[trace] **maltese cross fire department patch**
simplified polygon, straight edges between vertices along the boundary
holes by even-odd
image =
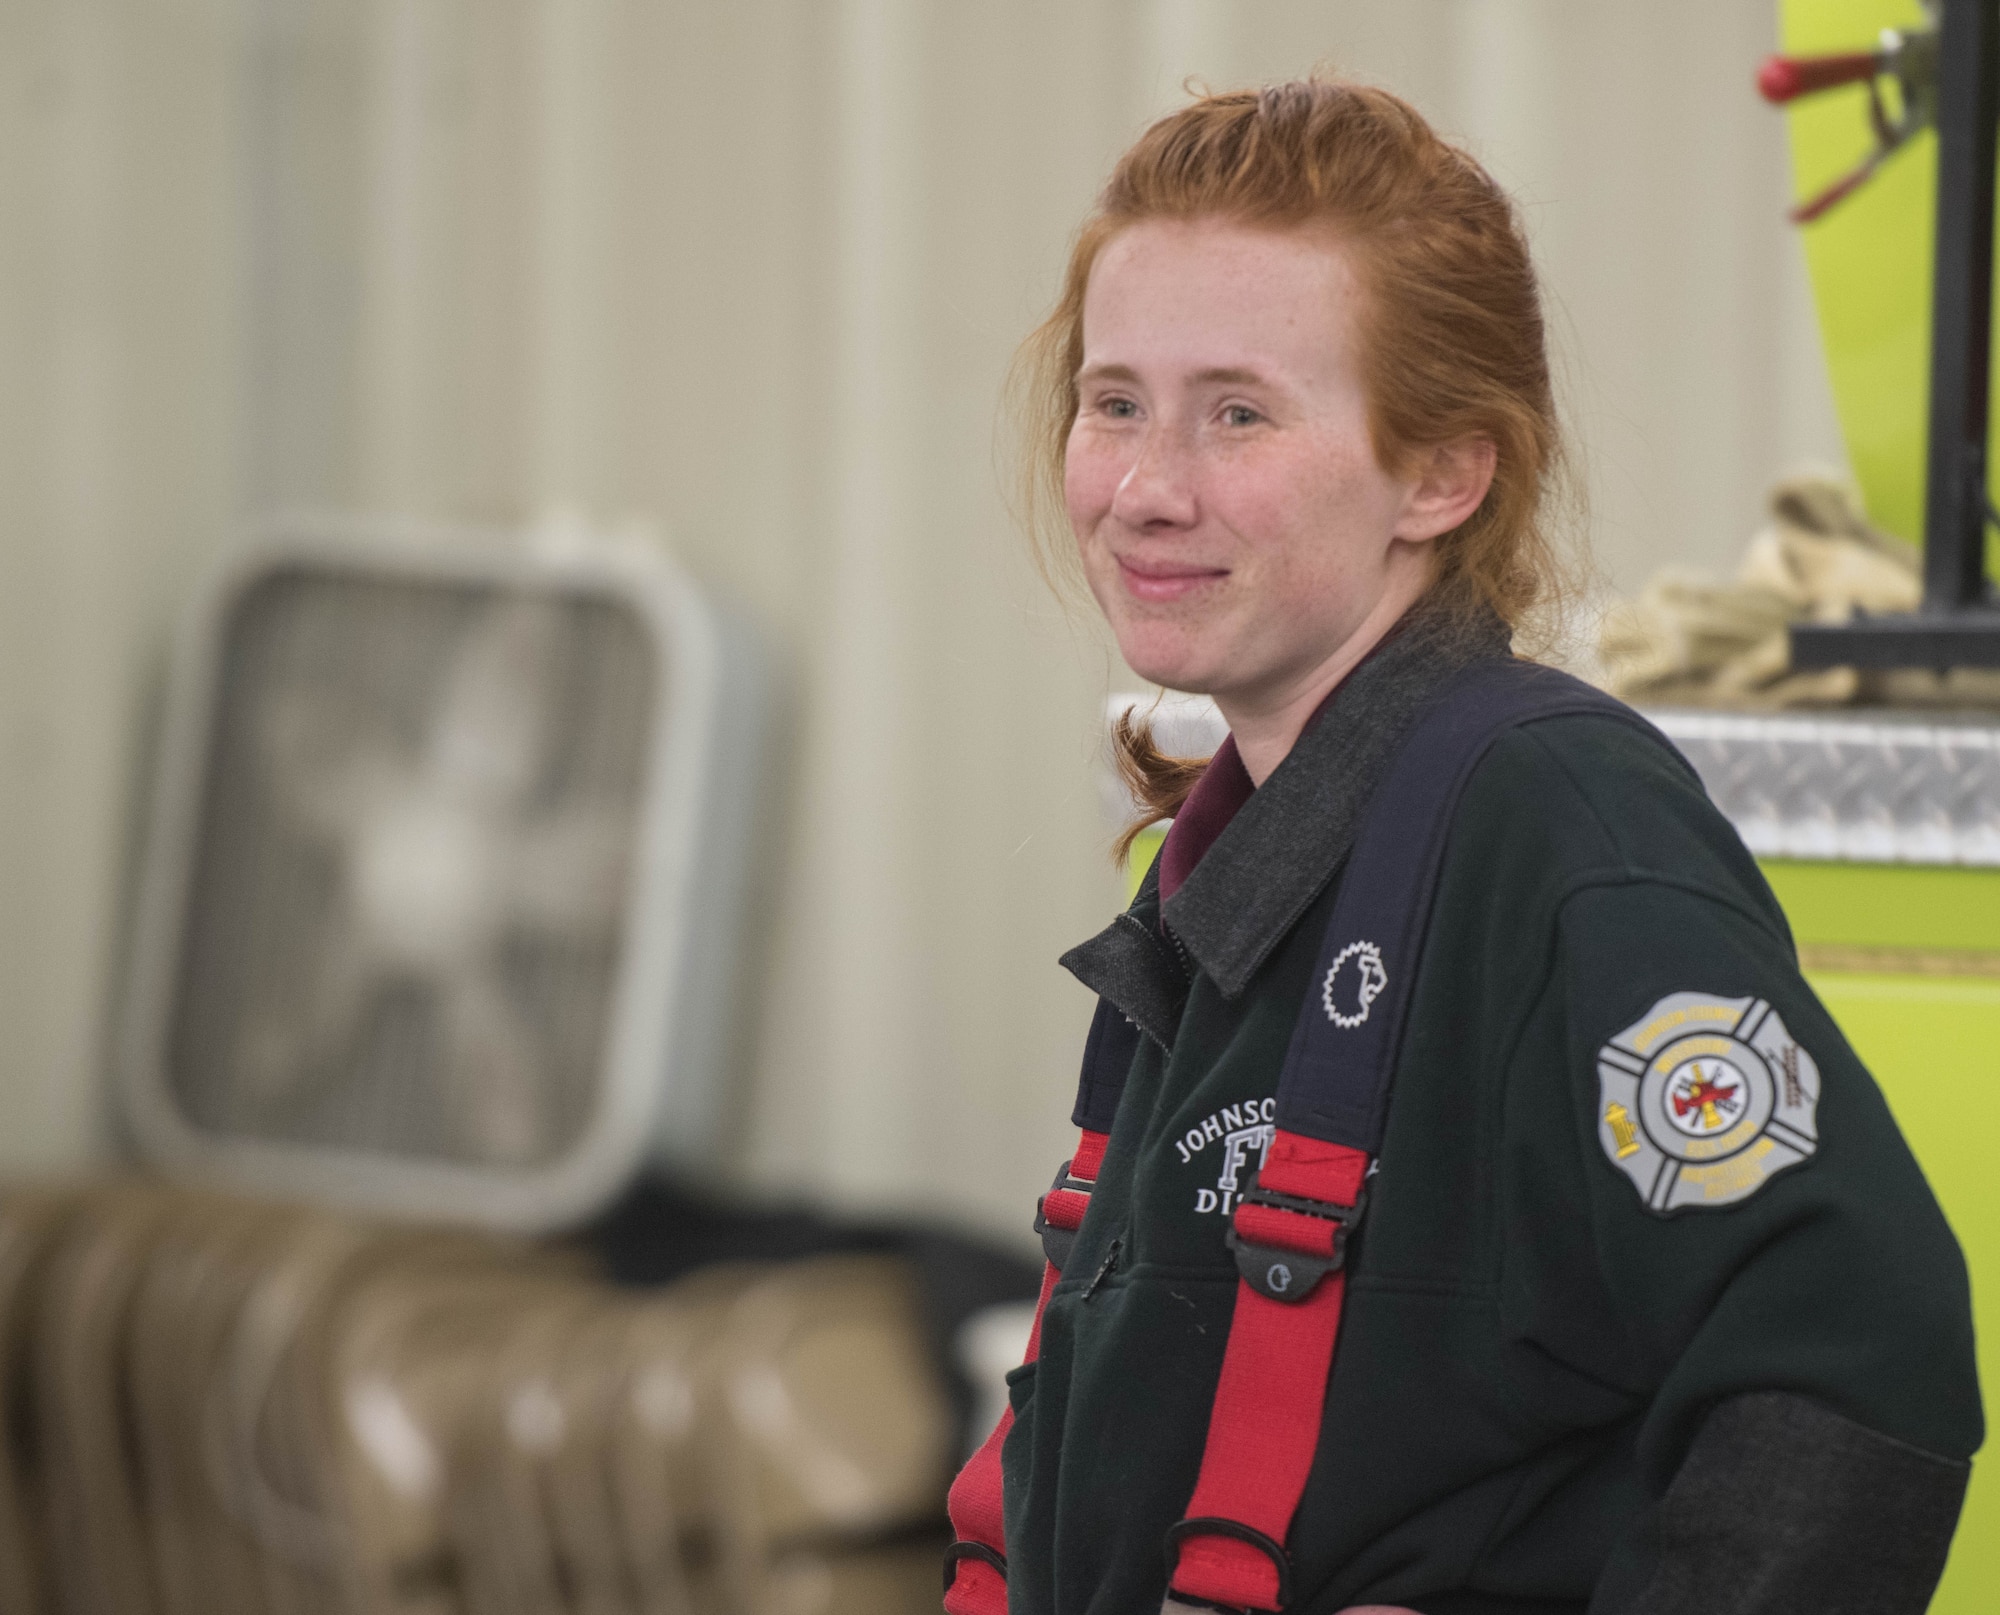
[[[1808,1160],[1817,1149],[1818,1068],[1768,1003],[1758,998],[1729,999],[1683,991],[1664,998],[1599,1050],[1599,1139],[1609,1160],[1631,1180],[1648,1209],[1663,1216],[1690,1207],[1722,1207],[1742,1201],[1782,1170]]]

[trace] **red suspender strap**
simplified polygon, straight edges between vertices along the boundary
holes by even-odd
[[[1318,1443],[1325,1393],[1342,1314],[1344,1239],[1362,1204],[1369,1157],[1357,1150],[1278,1130],[1257,1179],[1234,1213],[1230,1241],[1242,1273],[1198,1479],[1186,1516],[1168,1536],[1174,1595],[1231,1609],[1281,1610],[1292,1600],[1284,1544]]]
[[[948,1510],[954,1538],[945,1561],[944,1607],[948,1615],[1006,1615],[1007,1600],[1001,1452],[1013,1421],[1012,1407],[1004,1410],[996,1426],[959,1473],[948,1493]],[[1052,1264],[1044,1272],[1033,1328],[1024,1361],[1033,1362],[1038,1354],[1041,1315],[1060,1273]]]
[[[948,1495],[948,1509],[955,1539],[946,1557],[944,1606],[948,1615],[1006,1615],[1007,1601],[1001,1453],[1014,1418],[1010,1407],[957,1477]],[[1043,1313],[1084,1215],[1108,1140],[1105,1133],[1084,1129],[1074,1159],[1065,1163],[1050,1191],[1041,1198],[1036,1221],[1048,1257],[1024,1362],[1034,1362],[1038,1355]]]

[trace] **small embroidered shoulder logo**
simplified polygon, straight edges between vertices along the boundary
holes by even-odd
[[[1326,1014],[1335,1026],[1345,1029],[1356,1028],[1366,1021],[1372,1004],[1387,986],[1387,977],[1380,947],[1371,941],[1356,941],[1348,944],[1337,953],[1323,984],[1322,999]],[[1346,982],[1342,981],[1343,969],[1351,963],[1355,965]]]
[[[1630,1179],[1648,1209],[1662,1216],[1682,1209],[1733,1205],[1749,1197],[1779,1172],[1808,1160],[1817,1150],[1818,1069],[1810,1056],[1790,1035],[1776,1011],[1765,1000],[1683,992],[1665,998],[1599,1050],[1599,1138],[1608,1160]]]

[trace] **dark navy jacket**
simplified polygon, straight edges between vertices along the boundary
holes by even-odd
[[[1801,977],[1784,919],[1753,861],[1677,760],[1622,722],[1571,715],[1505,735],[1477,768],[1455,820],[1397,1075],[1373,1202],[1351,1260],[1350,1295],[1315,1464],[1289,1540],[1301,1612],[1387,1601],[1435,1615],[1760,1615],[1780,1611],[1921,1611],[1937,1578],[1982,1429],[1965,1270],[1956,1244],[1873,1083]],[[1476,657],[1505,654],[1503,630],[1418,617],[1356,672],[1297,746],[1230,822],[1162,911],[1155,873],[1125,915],[1063,962],[1142,1031],[1087,1219],[1046,1313],[1038,1362],[1012,1377],[1016,1422],[1005,1451],[1010,1608],[1020,1615],[1154,1615],[1166,1588],[1162,1538],[1185,1508],[1198,1466],[1238,1278],[1224,1240],[1230,1191],[1255,1153],[1358,819],[1393,748],[1445,681]],[[1818,1072],[1817,1140],[1808,1157],[1709,1204],[1652,1208],[1619,1158],[1601,1050],[1659,1006],[1687,996],[1768,1001]]]

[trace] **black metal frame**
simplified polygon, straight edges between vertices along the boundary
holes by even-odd
[[[1913,615],[1863,616],[1842,625],[1795,625],[1790,636],[1794,668],[2000,666],[2000,615],[1985,570],[1987,527],[1993,516],[1987,490],[1987,448],[1990,406],[1996,167],[1996,139],[2000,139],[2000,0],[1942,0],[1938,57],[1938,179],[1922,607]]]

